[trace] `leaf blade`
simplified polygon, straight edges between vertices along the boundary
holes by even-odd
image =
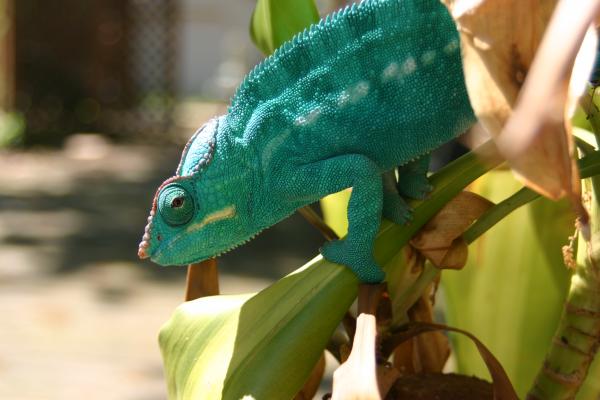
[[[254,11],[251,18],[250,31],[251,39],[262,52],[266,54],[271,54],[282,44],[293,37],[297,33],[303,30],[319,20],[319,14],[316,6],[314,0],[289,0],[284,2],[276,0],[258,0]]]

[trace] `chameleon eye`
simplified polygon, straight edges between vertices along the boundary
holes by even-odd
[[[167,223],[172,226],[182,225],[190,221],[194,214],[195,209],[193,199],[187,190],[182,186],[178,184],[170,184],[162,189],[158,199],[158,208],[161,215]]]

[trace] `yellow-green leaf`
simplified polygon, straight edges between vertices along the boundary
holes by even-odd
[[[346,235],[348,227],[347,210],[351,193],[351,189],[348,189],[332,194],[325,197],[320,200],[320,205],[325,222],[329,225],[340,238]]]
[[[246,395],[259,399],[279,399],[292,398],[301,387],[320,356],[330,336],[356,295],[357,281],[353,274],[345,268],[328,262],[318,257],[302,268],[287,276],[256,295],[221,296],[207,297],[182,304],[161,330],[160,339],[170,399],[239,399]]]
[[[524,394],[531,385],[548,347],[559,319],[569,282],[569,274],[562,260],[561,246],[568,242],[567,237],[573,233],[573,215],[565,202],[555,203],[545,199],[539,199],[529,205],[515,211],[470,246],[469,261],[461,272],[445,271],[442,281],[446,299],[448,323],[471,332],[484,342],[497,357],[504,367],[520,396]],[[476,192],[493,201],[499,201],[521,188],[508,172],[494,172],[485,176],[474,188]],[[453,338],[460,373],[486,376],[487,372],[474,347],[463,338]],[[543,222],[538,229],[536,222]]]
[[[256,6],[251,19],[250,32],[252,40],[261,51],[266,54],[271,54],[277,48],[286,41],[290,39],[296,34],[319,20],[319,15],[318,10],[313,0],[289,0],[285,1],[273,0],[257,0]]]

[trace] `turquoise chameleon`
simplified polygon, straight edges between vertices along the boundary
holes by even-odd
[[[320,251],[326,259],[349,267],[363,283],[381,282],[386,275],[373,259],[373,243],[383,216],[399,224],[409,221],[411,211],[403,197],[423,198],[431,189],[426,177],[429,152],[468,129],[475,121],[464,82],[458,33],[451,17],[439,0],[366,0],[327,17],[284,44],[247,75],[233,97],[227,114],[210,120],[195,133],[185,147],[175,175],[158,187],[138,255],[162,265],[184,265],[217,256],[234,248],[303,207],[329,194],[352,187],[348,210],[349,227],[345,239],[326,243]],[[401,165],[398,184],[393,170]]]

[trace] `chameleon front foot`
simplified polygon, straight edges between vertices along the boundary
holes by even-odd
[[[351,243],[346,240],[336,240],[326,243],[321,249],[321,253],[323,257],[332,262],[346,266],[351,269],[353,273],[357,276],[361,283],[381,283],[385,278],[385,273],[381,268],[374,260],[371,254],[371,250],[365,251],[364,247]]]

